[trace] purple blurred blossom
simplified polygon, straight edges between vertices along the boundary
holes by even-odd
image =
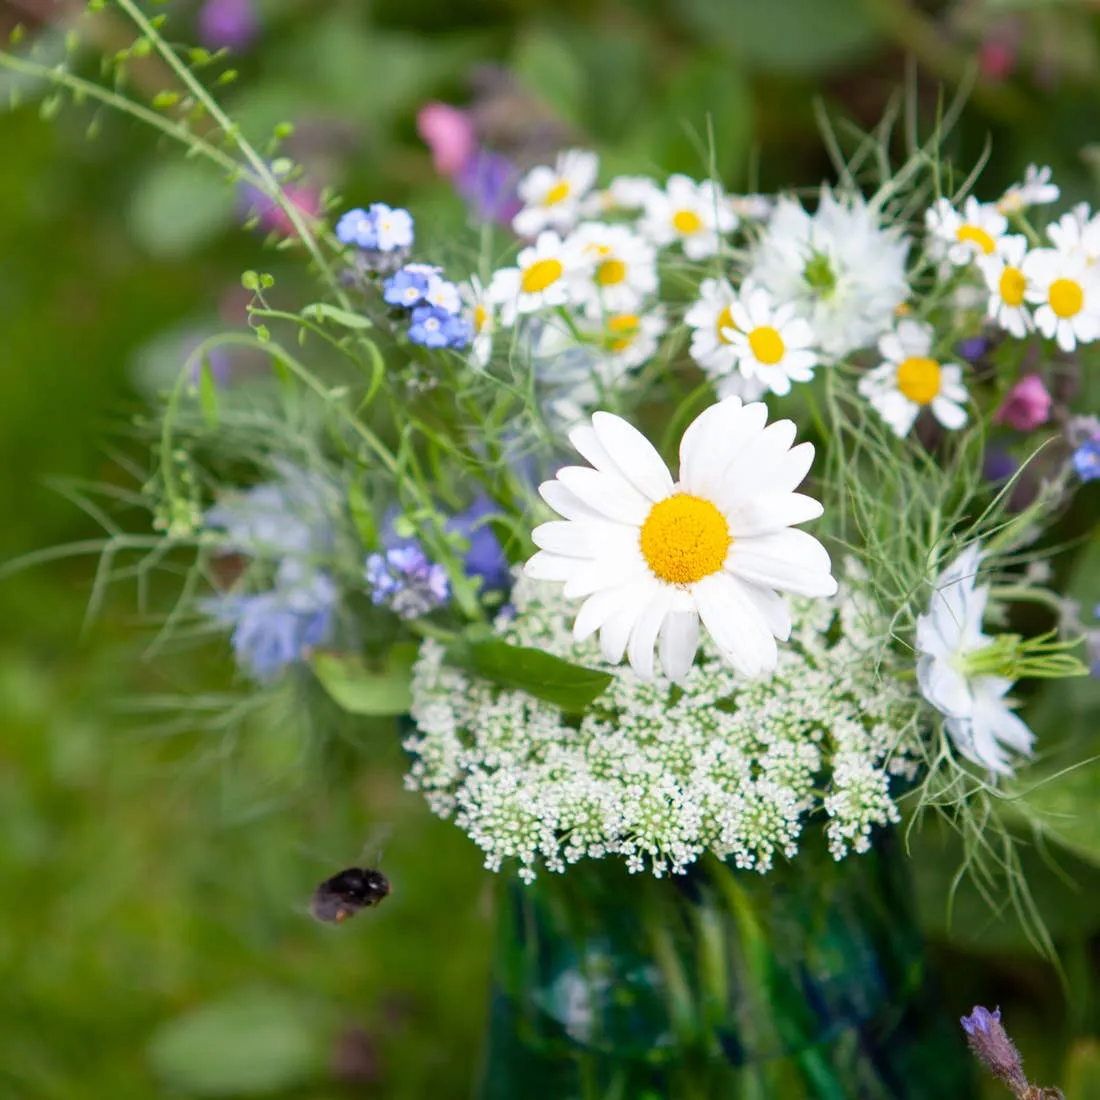
[[[1052,404],[1052,398],[1039,374],[1032,373],[1019,380],[1007,393],[1004,401],[993,417],[994,422],[1006,425],[1023,432],[1032,431],[1049,420]]]
[[[259,17],[253,0],[206,0],[199,12],[197,22],[198,39],[207,49],[216,50],[224,48],[236,51],[246,50],[255,40],[260,30]]]
[[[997,447],[991,447],[986,455],[983,472],[985,479],[996,484],[1006,482],[1017,472],[1019,464],[1007,451]]]
[[[445,604],[450,596],[449,581],[444,566],[430,561],[414,541],[405,545],[369,555],[365,564],[365,577],[370,588],[372,601],[375,605],[388,607],[402,619],[418,618]]]
[[[517,189],[519,178],[517,166],[504,155],[482,148],[471,156],[454,178],[456,192],[465,199],[474,215],[480,222],[495,222],[510,226],[513,218],[522,206]]]
[[[957,345],[957,350],[960,356],[969,362],[974,363],[981,359],[989,349],[990,343],[985,336],[975,336],[960,341]]]

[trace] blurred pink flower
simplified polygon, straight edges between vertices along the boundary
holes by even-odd
[[[440,102],[430,102],[420,109],[417,116],[418,133],[431,150],[434,166],[437,172],[444,176],[453,177],[466,165],[475,152],[477,143],[473,125],[467,112]]]
[[[1050,416],[1052,399],[1039,374],[1033,373],[1024,377],[1011,388],[1001,406],[994,415],[994,423],[1004,424],[1021,431],[1030,431],[1047,422]]]
[[[991,81],[1003,81],[1011,76],[1017,65],[1017,51],[1013,44],[1003,39],[991,38],[980,44],[978,51],[978,65],[982,76]]]

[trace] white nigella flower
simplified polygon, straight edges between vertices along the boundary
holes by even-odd
[[[513,218],[513,228],[520,237],[534,237],[546,228],[554,228],[564,232],[572,228],[578,218],[581,203],[595,184],[600,159],[594,152],[573,149],[560,153],[554,167],[540,166],[531,170],[518,184],[518,193],[525,205]]]
[[[485,367],[491,358],[493,337],[496,325],[496,307],[489,297],[488,288],[484,287],[477,276],[471,276],[467,282],[460,285],[459,292],[463,302],[467,308],[467,314],[473,334],[469,356],[470,362],[479,367]]]
[[[633,312],[658,286],[656,251],[652,244],[625,226],[591,222],[580,225],[566,241],[566,245],[576,256],[573,289],[574,300],[596,313]]]
[[[724,334],[731,342],[737,356],[740,372],[747,378],[756,380],[778,396],[790,393],[791,383],[811,381],[818,358],[812,348],[814,334],[808,322],[797,316],[794,303],[775,304],[766,290],[746,284],[732,308],[734,326]]]
[[[778,302],[794,302],[800,315],[810,323],[822,352],[837,357],[870,345],[893,324],[896,310],[910,294],[905,271],[909,242],[896,227],[882,228],[879,212],[858,196],[839,197],[824,188],[817,210],[810,216],[796,200],[781,197],[754,252],[750,281],[767,289]]]
[[[942,363],[931,357],[933,334],[931,326],[912,320],[902,320],[895,331],[882,337],[878,345],[885,362],[864,376],[859,383],[859,392],[866,397],[899,437],[907,436],[923,407],[928,407],[938,422],[947,429],[959,429],[968,419],[963,404],[967,399],[960,366],[952,363]]]
[[[692,330],[690,353],[695,362],[713,378],[728,376],[736,370],[737,354],[729,334],[735,327],[731,310],[737,295],[726,279],[708,278],[703,280],[699,288],[700,298],[688,309],[684,321]]]
[[[1055,249],[1064,254],[1071,254],[1083,256],[1090,267],[1095,265],[1100,256],[1100,216],[1093,214],[1088,204],[1083,202],[1077,204],[1056,221],[1047,226],[1046,232]]]
[[[574,254],[565,248],[559,235],[551,230],[539,234],[536,242],[519,253],[515,267],[501,269],[494,273],[488,292],[490,300],[501,307],[501,319],[505,325],[511,325],[518,314],[532,313],[544,308],[568,304],[570,297],[570,281],[576,261]]]
[[[1022,270],[1028,281],[1026,299],[1034,304],[1034,326],[1044,336],[1055,341],[1064,352],[1071,352],[1079,344],[1089,343],[1100,337],[1100,275],[1092,269],[1084,252],[1079,249],[1066,250],[1041,248],[1032,250],[1025,259]]]
[[[788,639],[792,621],[778,590],[817,598],[837,591],[827,551],[814,537],[791,527],[822,514],[819,502],[793,491],[808,473],[814,450],[808,442],[793,448],[795,425],[784,420],[766,427],[767,407],[729,398],[706,409],[685,431],[680,447],[680,481],[674,482],[663,460],[645,437],[622,418],[600,411],[570,433],[570,441],[595,468],[565,467],[539,491],[564,520],[539,525],[532,537],[541,550],[525,565],[530,578],[563,582],[566,598],[584,598],[573,627],[578,641],[599,632],[604,659],[617,664],[626,653],[637,674],[650,679],[654,672],[654,646],[660,637],[661,667],[669,679],[682,680],[691,668],[698,645],[700,618],[727,663],[747,677],[773,671],[778,658],[775,638]]]
[[[1031,315],[1025,300],[1029,282],[1023,269],[1027,251],[1026,237],[1018,235],[1002,237],[997,250],[992,255],[979,257],[976,261],[989,290],[987,314],[990,319],[1018,339],[1023,339],[1032,328]]]
[[[946,197],[938,199],[926,212],[926,225],[929,234],[932,254],[938,258],[946,258],[952,265],[965,266],[980,256],[994,254],[999,240],[1007,232],[1007,220],[994,204],[982,204],[972,195],[965,200],[961,214]]]
[[[1052,182],[1052,169],[1048,166],[1038,167],[1034,164],[1029,164],[1026,170],[1023,182],[1011,185],[1005,192],[997,204],[999,211],[1006,215],[1015,214],[1033,206],[1052,204],[1060,198],[1060,188]]]
[[[737,218],[730,209],[719,187],[712,181],[697,182],[677,173],[669,178],[665,189],[652,191],[646,199],[645,215],[639,226],[640,231],[658,246],[664,247],[679,243],[686,257],[693,260],[703,259],[718,253],[722,235],[732,232],[737,226]]]
[[[1035,735],[1013,711],[1006,697],[1014,682],[1001,676],[968,672],[968,658],[994,644],[994,639],[982,633],[982,621],[989,592],[988,585],[975,586],[982,555],[978,544],[971,544],[944,570],[937,581],[928,612],[917,618],[918,682],[925,698],[945,716],[944,726],[962,756],[998,774],[1013,774],[1006,748],[1028,756],[1031,752]]]

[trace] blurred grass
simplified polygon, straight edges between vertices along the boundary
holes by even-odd
[[[0,1097],[127,1100],[174,1093],[158,1079],[147,1052],[153,1035],[202,1006],[233,1015],[225,1000],[258,988],[300,1010],[285,1017],[321,1060],[286,1078],[286,1094],[319,1100],[346,1095],[465,1097],[475,1068],[486,985],[491,883],[464,838],[400,788],[403,764],[394,731],[358,725],[329,746],[321,778],[304,787],[298,758],[318,745],[275,704],[232,743],[195,730],[176,731],[123,705],[151,694],[224,689],[229,671],[224,655],[145,662],[133,590],[115,592],[102,619],[80,635],[94,562],[78,558],[27,571],[0,586]],[[480,59],[508,60],[527,86],[620,170],[702,170],[708,114],[726,179],[734,186],[814,185],[829,170],[814,132],[814,96],[865,126],[874,124],[903,77],[900,12],[942,29],[944,48],[919,96],[933,112],[945,64],[980,50],[984,28],[960,30],[949,6],[791,0],[724,0],[522,3],[518,0],[310,5],[285,0],[264,6],[265,30],[230,97],[242,122],[263,129],[289,115],[321,136],[312,162],[356,201],[401,201],[444,225],[462,216],[415,138],[414,112],[426,97],[461,99],[466,69]],[[0,560],[98,533],[92,521],[45,483],[50,478],[117,479],[111,448],[127,449],[127,421],[140,406],[131,365],[150,340],[210,317],[243,268],[268,265],[255,238],[236,231],[202,204],[202,189],[155,190],[173,155],[127,121],[111,120],[90,144],[79,111],[45,124],[31,108],[0,115],[0,461]],[[1046,40],[1075,44],[1062,70],[1042,76],[1029,38],[1019,44],[1020,69],[1007,83],[983,83],[952,149],[969,165],[991,137],[990,194],[1034,160],[1052,163],[1069,198],[1093,197],[1093,177],[1077,149],[1093,139],[1098,80],[1081,53],[1100,41],[1097,16],[1069,3],[1021,5]],[[1097,1076],[1092,1002],[1100,901],[1087,897],[1066,949],[1073,993],[1067,1009],[1052,973],[1017,943],[981,953],[946,929],[945,1005],[960,1013],[976,1000],[1002,1003],[1026,1056],[1055,1083],[1074,1037],[1071,1073],[1083,1096]],[[317,925],[303,911],[316,881],[373,852],[379,825],[391,830],[380,862],[396,889],[383,906],[338,929]],[[523,133],[522,106],[509,126]],[[987,4],[990,29],[1003,16]],[[1061,717],[1043,709],[1052,731]]]

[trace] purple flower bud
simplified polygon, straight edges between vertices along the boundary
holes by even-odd
[[[1008,481],[1016,472],[1018,468],[1018,463],[1008,452],[998,448],[991,448],[986,455],[983,473],[986,480],[996,484]]]
[[[245,50],[252,44],[259,32],[259,19],[252,0],[206,0],[198,15],[198,38],[205,47],[214,50],[225,48],[237,51]]]
[[[970,1016],[961,1018],[961,1024],[967,1035],[967,1042],[972,1052],[996,1078],[1000,1080],[1020,1096],[1029,1088],[1027,1079],[1023,1072],[1021,1057],[1002,1025],[999,1008],[992,1012],[981,1006],[975,1006]]]
[[[982,336],[977,336],[961,340],[956,347],[960,356],[972,363],[978,361],[989,350],[989,340]]]
[[[455,189],[467,202],[474,215],[480,222],[495,222],[510,226],[512,219],[522,206],[517,193],[519,174],[514,163],[503,155],[484,149],[480,149],[469,158],[455,177]]]
[[[365,562],[365,577],[370,588],[372,601],[375,605],[388,607],[402,619],[413,619],[424,615],[446,603],[450,594],[448,577],[443,566],[429,561],[417,544],[411,543],[382,552],[371,554]]]

